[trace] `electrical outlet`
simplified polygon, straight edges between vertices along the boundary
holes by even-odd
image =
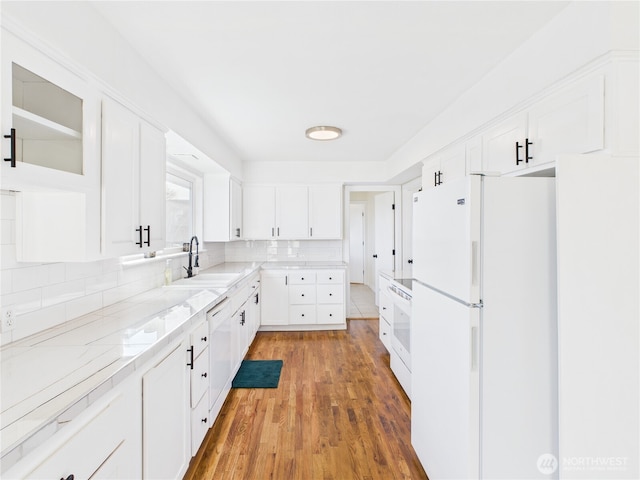
[[[15,317],[12,309],[10,308],[2,308],[1,316],[2,314],[1,323],[1,331],[6,332],[12,330],[15,326]]]

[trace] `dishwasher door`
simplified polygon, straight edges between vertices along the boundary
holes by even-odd
[[[214,410],[219,410],[229,390],[231,381],[231,315],[231,304],[229,300],[225,300],[207,313],[209,325],[210,345],[209,351],[210,365],[210,420],[212,424],[217,414]]]

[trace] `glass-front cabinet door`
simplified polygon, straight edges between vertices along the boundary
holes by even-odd
[[[87,82],[45,54],[3,29],[2,34],[2,145],[1,188],[13,190],[54,189],[84,191],[99,187],[100,155],[98,138],[100,117],[98,95]]]

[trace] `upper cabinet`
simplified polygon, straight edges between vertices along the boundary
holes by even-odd
[[[342,185],[281,185],[277,186],[261,185],[244,185],[243,190],[243,222],[245,239],[274,239],[278,240],[323,239],[340,239],[342,232]]]
[[[204,241],[220,242],[243,239],[242,224],[242,185],[227,173],[220,174],[207,174],[204,178]]]
[[[1,188],[19,191],[36,190],[62,190],[86,191],[90,189],[99,189],[100,179],[100,110],[99,93],[87,82],[55,61],[3,29],[1,69],[2,81],[2,126],[3,132],[2,151],[3,155]]]
[[[482,134],[483,156],[483,170],[488,173],[508,174],[527,169],[541,169],[554,164],[556,155],[566,153],[582,154],[604,149],[604,75],[596,75],[577,82],[541,100],[528,109],[499,123]]]
[[[424,189],[436,187],[444,183],[464,176],[467,172],[467,149],[465,144],[456,144],[437,154],[430,157],[424,162],[422,172],[422,185]]]
[[[103,193],[103,230],[105,255],[110,256],[117,256],[156,250],[164,248],[164,234],[166,146],[163,132],[144,121],[131,111],[115,101],[105,97],[103,104],[102,128],[103,132],[103,166],[102,171]]]
[[[309,239],[338,239],[342,238],[342,185],[314,185],[308,187],[309,217]]]

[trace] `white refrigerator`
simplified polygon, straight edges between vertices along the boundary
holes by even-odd
[[[412,379],[411,435],[412,444],[430,479],[506,479],[557,478],[557,351],[555,225],[555,186],[553,178],[493,177],[471,175],[416,194],[413,199],[413,221],[414,277],[411,325]]]

